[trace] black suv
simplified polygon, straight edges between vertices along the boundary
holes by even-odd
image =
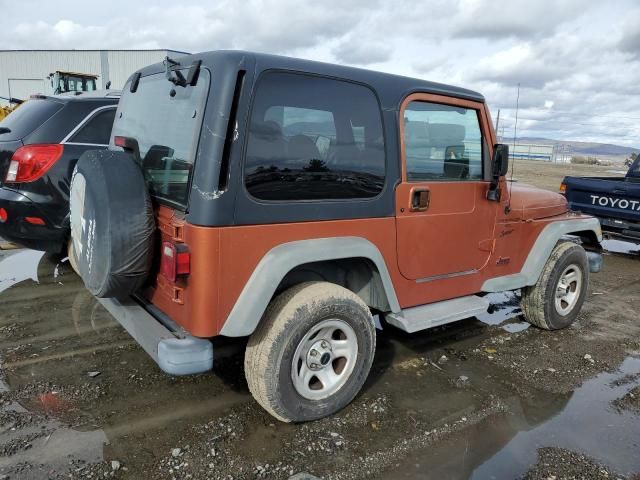
[[[33,96],[3,120],[0,124],[0,237],[30,248],[55,253],[62,253],[67,247],[69,235],[69,188],[73,171],[78,158],[88,149],[107,148],[120,94],[119,90],[84,93],[77,95]]]

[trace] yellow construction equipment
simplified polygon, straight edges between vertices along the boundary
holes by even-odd
[[[5,106],[0,106],[0,121],[1,121],[20,105],[23,101],[19,99],[13,98],[4,97],[0,96],[0,98],[9,102],[9,105]]]
[[[99,75],[82,73],[62,71],[55,71],[47,77],[50,82],[52,94],[58,94],[70,92],[79,92],[96,91],[96,81]]]

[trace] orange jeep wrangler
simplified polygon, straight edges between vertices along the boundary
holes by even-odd
[[[211,336],[249,337],[245,355],[245,373],[252,395],[270,413],[284,422],[301,422],[320,418],[344,408],[360,390],[370,370],[376,346],[375,314],[405,332],[416,332],[486,312],[486,293],[521,289],[524,318],[541,329],[567,328],[576,318],[585,299],[590,271],[598,271],[602,257],[584,250],[582,244],[598,247],[602,233],[597,219],[569,211],[562,195],[506,181],[508,146],[498,144],[484,97],[473,91],[389,74],[277,56],[234,51],[216,51],[172,59],[144,68],[130,76],[118,107],[109,150],[86,152],[77,164],[71,187],[71,221],[74,256],[84,284],[167,373],[179,375],[212,370],[214,353]]]

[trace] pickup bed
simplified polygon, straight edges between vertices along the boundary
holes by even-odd
[[[572,210],[579,211],[595,216],[600,220],[603,231],[611,237],[616,237],[640,243],[640,157],[630,167],[625,177],[565,177],[561,186],[561,192],[564,193]]]

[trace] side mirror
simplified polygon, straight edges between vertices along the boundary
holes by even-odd
[[[507,174],[509,165],[509,146],[506,144],[496,144],[494,147],[494,153],[492,161],[493,173],[493,178],[498,178]]]
[[[499,187],[499,178],[507,174],[509,165],[509,148],[507,144],[496,144],[494,147],[494,152],[491,164],[492,174],[491,183],[487,195],[487,199],[491,201],[500,201],[501,195]]]

